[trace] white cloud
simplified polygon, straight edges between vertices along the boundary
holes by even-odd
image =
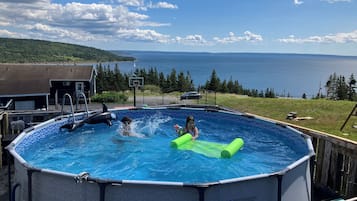
[[[330,4],[343,2],[347,2],[348,3],[353,1],[351,0],[320,0],[323,1],[330,3]]]
[[[296,5],[300,5],[304,3],[303,1],[298,0],[294,0],[294,4]]]
[[[51,1],[49,0],[0,0],[0,2],[15,3],[25,3],[29,4],[41,2],[47,3]]]
[[[150,1],[147,3],[144,2],[144,0],[119,0],[118,2],[126,6],[137,7],[139,11],[140,10],[141,10],[145,11],[149,9],[156,9],[160,8],[165,9],[178,9],[178,7],[177,5],[166,2],[159,2],[155,3],[155,4]]]
[[[357,43],[357,30],[355,30],[355,31],[347,33],[341,33],[333,34],[322,36],[312,36],[305,38],[297,38],[293,35],[291,35],[287,38],[278,39],[279,42],[288,43],[300,43],[298,44],[307,43]]]
[[[2,27],[10,25],[10,22],[6,19],[0,19],[0,26],[4,26]]]
[[[28,25],[24,27],[31,33],[37,33],[34,35],[41,35],[48,38],[55,39],[59,37],[60,38],[75,40],[83,41],[87,41],[96,39],[92,34],[84,32],[85,31],[77,31],[79,30],[72,31],[68,29],[65,29],[57,27],[52,27],[47,25],[36,23],[38,24],[32,25]]]
[[[155,4],[153,4],[149,7],[152,8],[158,8],[173,9],[178,9],[178,6],[173,4],[171,4],[167,2],[159,2]]]
[[[247,41],[254,42],[262,41],[263,39],[261,35],[255,34],[249,31],[245,31],[243,36],[237,36],[232,32],[230,32],[228,37],[221,38],[217,37],[212,38],[218,43],[226,44],[235,43],[243,41]]]
[[[9,31],[4,29],[2,31],[0,28],[0,37],[7,37],[5,38],[10,37],[8,38],[13,37],[22,38],[23,36],[23,35],[18,33]]]
[[[47,0],[15,0],[21,3],[11,3],[0,0],[0,28],[12,27],[22,31],[27,38],[44,39],[48,39],[60,41],[76,41],[77,43],[81,41],[95,40],[97,41],[109,39],[120,40],[130,40],[134,39],[142,41],[164,42],[168,40],[166,36],[148,28],[153,27],[170,26],[170,24],[150,21],[149,16],[138,12],[132,12],[129,8],[122,4],[117,5],[101,4],[96,3],[88,4],[78,3],[74,2],[63,5],[59,4],[51,3]],[[144,1],[136,0],[126,0],[124,4],[138,6],[142,5]],[[158,7],[170,7],[170,4],[162,4],[158,4]],[[17,37],[14,33],[12,37]]]
[[[118,0],[118,2],[126,6],[128,6],[139,7],[144,6],[144,0]]]
[[[173,42],[180,44],[187,45],[207,45],[208,43],[204,38],[203,36],[198,34],[193,34],[195,35],[189,35],[185,37],[180,37],[178,36],[173,39]]]
[[[169,37],[170,36],[161,34],[153,30],[133,29],[120,29],[119,31],[118,29],[116,36],[121,39],[125,39],[129,41],[140,41],[153,42],[153,41],[161,43],[168,43],[169,41]]]

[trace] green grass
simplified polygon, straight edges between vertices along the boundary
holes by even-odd
[[[237,110],[243,112],[251,113],[281,121],[282,121],[309,128],[356,141],[357,141],[357,129],[352,128],[352,125],[357,125],[357,116],[352,116],[346,125],[341,133],[340,129],[356,103],[349,101],[334,101],[321,99],[317,100],[291,99],[284,99],[276,98],[272,99],[268,98],[254,98],[229,94],[216,94],[216,101],[214,101],[214,95],[211,94],[207,99],[209,104],[215,104]],[[297,112],[298,117],[304,117],[309,116],[314,118],[311,120],[304,120],[296,121],[286,120],[286,117],[289,112]],[[206,103],[205,95],[199,103]]]
[[[212,93],[206,94],[204,92],[202,99],[198,100],[193,100],[192,103],[203,104],[218,105],[240,111],[254,114],[289,123],[324,132],[337,136],[355,141],[357,142],[357,129],[351,127],[357,124],[357,116],[352,116],[342,131],[339,130],[356,104],[356,102],[346,101],[336,101],[321,99],[316,100],[306,99],[295,99],[273,98],[254,98],[246,96],[231,94]],[[298,117],[313,117],[313,120],[303,120],[297,121],[287,120],[286,117],[289,112],[297,112]],[[149,90],[142,92],[143,91],[138,92],[138,96],[162,96],[162,93]],[[177,92],[173,92],[169,94],[165,94],[165,96],[171,96],[178,97],[183,93]],[[132,97],[132,91],[126,91],[125,94]]]

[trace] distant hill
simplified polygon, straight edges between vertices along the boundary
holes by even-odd
[[[97,62],[118,61],[131,61],[135,59],[132,57],[123,57],[113,53],[112,52],[84,46],[63,43],[29,39],[22,39],[0,38],[0,63],[31,63],[54,62],[80,62],[93,61]]]

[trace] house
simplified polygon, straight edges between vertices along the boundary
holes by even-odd
[[[5,106],[8,102],[12,100],[11,109],[23,110],[48,109],[48,105],[54,105],[61,104],[64,94],[68,93],[75,99],[77,92],[83,92],[87,98],[96,94],[95,85],[96,69],[91,65],[70,65],[48,64],[0,64],[0,106]]]

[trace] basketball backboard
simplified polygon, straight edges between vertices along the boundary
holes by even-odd
[[[144,78],[142,77],[129,77],[129,87],[134,87],[136,88],[144,86]]]

